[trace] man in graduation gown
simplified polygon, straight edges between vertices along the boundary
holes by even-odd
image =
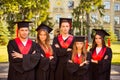
[[[71,55],[72,54],[70,54],[72,49],[74,38],[73,36],[69,34],[69,32],[71,28],[72,19],[66,18],[60,18],[60,25],[59,23],[60,29],[60,34],[56,37],[53,39],[53,47],[55,54],[56,52],[57,58],[56,70],[55,75],[55,80],[68,80],[69,75],[67,73],[66,64]]]
[[[39,51],[37,47],[38,47],[37,44],[28,38],[29,30],[29,22],[23,21],[19,22],[17,22],[18,28],[18,37],[12,40],[10,40],[7,46],[8,53],[9,59],[9,64],[8,79],[6,80],[34,80],[34,68],[39,60],[40,57],[38,53],[39,53]]]

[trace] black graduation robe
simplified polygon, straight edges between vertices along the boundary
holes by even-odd
[[[70,75],[70,80],[90,80],[89,69],[91,57],[91,53],[87,53],[87,57],[86,60],[89,61],[89,64],[85,64],[82,66],[79,65],[79,64],[67,62],[67,68],[68,72],[72,75]]]
[[[35,69],[36,69],[36,74],[35,75],[36,79],[34,80],[54,80],[55,76],[55,72],[56,62],[56,58],[57,60],[55,53],[53,55],[54,57],[51,61],[49,58],[45,57],[45,53],[43,49],[39,46],[40,52],[41,57],[38,64],[37,65]]]
[[[90,77],[91,75],[91,80],[110,80],[110,76],[111,66],[112,55],[112,51],[110,47],[109,49],[107,46],[105,54],[104,53],[103,57],[101,61],[98,61],[98,64],[94,63],[91,62],[90,69],[90,75],[91,73]],[[108,58],[106,59],[104,59],[107,54]],[[92,54],[93,54],[92,48],[91,50]]]
[[[32,45],[29,51],[28,50],[28,54],[23,55],[23,58],[16,58],[14,59],[11,54],[14,50],[15,51],[19,53],[20,53],[20,51],[16,42],[14,38],[13,40],[10,40],[7,46],[8,53],[9,57],[9,64],[8,79],[6,80],[35,80],[35,70],[34,68],[37,64],[40,58],[38,47],[38,45],[34,42],[32,42]],[[35,51],[37,51],[33,54],[32,54],[34,50]]]
[[[58,42],[58,37],[55,37],[53,40],[53,46],[52,44],[53,48],[53,49],[57,56],[57,61],[55,75],[55,80],[68,80],[69,76],[69,75],[66,68],[66,64],[68,60],[69,60],[71,55],[71,51],[67,51],[67,48],[62,48],[59,41]],[[73,39],[69,46],[67,47],[70,48],[72,49],[73,44],[74,40],[74,39],[73,37]],[[60,48],[56,48],[55,45],[56,44],[57,44],[61,47]],[[68,38],[65,40],[64,41],[65,43]]]

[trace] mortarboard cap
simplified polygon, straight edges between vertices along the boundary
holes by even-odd
[[[17,24],[18,29],[25,27],[29,27],[29,23],[33,23],[29,21],[20,21],[18,22],[13,22]]]
[[[101,29],[92,29],[97,32],[96,33],[96,34],[102,36],[104,38],[106,36],[110,36],[105,30]]]
[[[42,29],[46,30],[49,34],[53,29],[46,25],[42,23],[43,24],[41,24],[37,27],[36,31],[40,31],[38,30]]]
[[[75,42],[84,42],[85,40],[85,36],[75,36]]]
[[[60,27],[62,22],[68,22],[70,25],[70,29],[72,26],[72,19],[70,18],[60,18],[60,20],[59,27]]]

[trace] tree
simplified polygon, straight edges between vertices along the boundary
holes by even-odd
[[[90,40],[90,30],[89,32],[90,29],[90,25],[91,27],[90,23],[91,25],[90,21],[91,23],[90,16],[91,18],[90,13],[92,12],[96,12],[97,10],[102,17],[103,15],[104,5],[102,5],[102,0],[80,0],[79,5],[75,8],[73,9],[73,13],[72,13],[74,21],[73,19],[73,29],[78,28],[79,30],[78,34],[81,35],[88,35],[88,39]]]
[[[8,26],[6,22],[4,21],[0,21],[0,45],[6,45],[9,39],[8,38],[9,33],[7,27]]]
[[[3,0],[1,1],[0,2],[0,10],[4,11],[3,12],[4,19],[6,20],[9,25],[8,28],[10,32],[11,36],[14,32],[13,27],[14,24],[12,23],[15,21],[20,21],[25,20],[32,21],[38,25],[42,22],[46,20],[46,18],[49,14],[48,10],[49,8],[49,0]],[[36,16],[38,16],[37,19],[36,21]]]

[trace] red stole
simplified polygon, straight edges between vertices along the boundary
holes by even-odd
[[[41,46],[44,52],[45,52],[45,56],[48,58],[53,55],[52,54],[50,51],[50,47],[49,49],[46,49],[42,46]]]
[[[79,54],[75,55],[73,59],[74,63],[81,64],[83,62],[83,58],[82,54],[79,58],[78,55]]]
[[[69,36],[66,42],[65,43],[62,37],[62,35],[59,35],[58,38],[58,40],[60,44],[62,47],[63,48],[68,48],[71,43],[73,39],[73,36],[71,35]]]
[[[29,51],[32,45],[32,42],[29,38],[26,45],[25,47],[19,38],[16,38],[15,40],[21,53],[24,54],[28,54]]]
[[[97,54],[95,49],[92,55],[92,59],[95,60],[101,61],[106,51],[106,47],[102,48],[100,52]]]

